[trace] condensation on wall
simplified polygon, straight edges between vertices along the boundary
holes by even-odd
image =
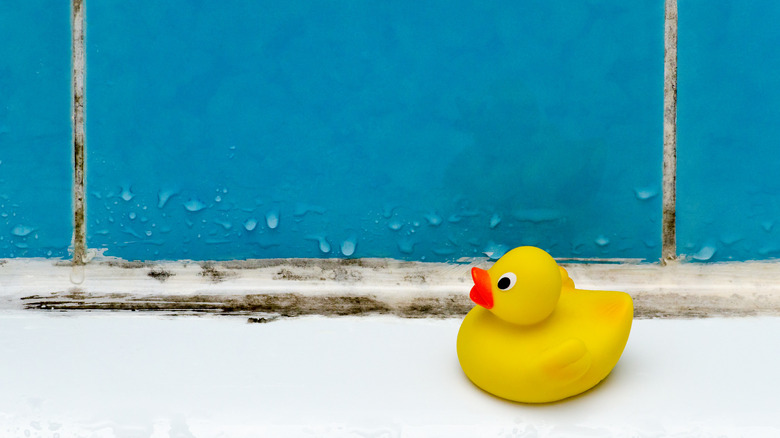
[[[777,258],[780,254],[780,197],[780,178],[777,173],[780,166],[780,125],[778,121],[780,105],[780,57],[775,49],[780,42],[780,4],[766,1],[757,2],[719,1],[715,3],[698,0],[680,2],[679,39],[679,135],[678,214],[678,247],[680,252],[701,260],[715,261]]]
[[[38,0],[0,4],[0,257],[67,257],[72,234],[71,191],[72,176],[70,104],[70,15],[68,3]]]
[[[104,1],[88,5],[88,245],[128,259],[296,257],[381,257],[441,261],[494,253],[521,244],[540,245],[558,256],[658,258],[662,47],[662,8],[653,2],[603,4],[526,2],[437,1],[411,6],[402,2],[256,2],[230,6],[185,1],[132,3]]]
[[[343,0],[220,4],[179,0],[167,2],[87,1],[87,242],[90,247],[124,259],[232,259],[282,257],[378,257],[442,262],[493,254],[521,244],[539,245],[558,257],[659,259],[660,253],[663,69],[663,1],[521,2],[435,1],[412,5]],[[680,4],[678,253],[703,261],[774,258],[780,249],[776,228],[774,122],[776,102],[770,42],[779,38],[772,24],[779,8],[696,1]],[[63,3],[39,0],[1,8],[0,85],[0,257],[67,256],[71,240],[70,13]]]

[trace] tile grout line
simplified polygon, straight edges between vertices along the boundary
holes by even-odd
[[[665,0],[665,30],[664,35],[665,45],[664,68],[664,105],[663,128],[663,169],[662,232],[662,251],[661,264],[665,265],[677,258],[676,241],[676,190],[677,156],[677,41],[678,23],[677,0]]]
[[[73,219],[74,223],[73,244],[73,266],[80,266],[86,264],[86,235],[85,212],[85,93],[85,29],[84,14],[85,0],[72,0],[72,81],[73,103],[72,111],[73,131],[74,172],[73,191]]]

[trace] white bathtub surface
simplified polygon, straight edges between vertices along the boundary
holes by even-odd
[[[506,402],[480,391],[462,375],[454,347],[460,320],[413,320],[390,317],[299,318],[250,325],[243,318],[195,317],[168,317],[146,314],[90,313],[48,313],[9,311],[0,313],[0,437],[226,437],[283,436],[414,437],[493,436],[554,437],[563,436],[708,437],[780,437],[780,318],[669,320],[636,320],[628,345],[616,369],[602,384],[581,396],[556,404],[535,406]]]

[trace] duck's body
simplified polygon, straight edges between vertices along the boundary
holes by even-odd
[[[457,351],[462,368],[470,380],[483,389],[498,396],[515,401],[533,403],[551,402],[572,396],[588,390],[606,377],[617,363],[627,342],[633,318],[633,304],[629,295],[621,292],[577,290],[563,268],[555,268],[555,272],[560,272],[558,281],[551,279],[539,290],[559,291],[559,298],[553,303],[551,311],[513,321],[500,306],[514,304],[503,294],[514,293],[525,294],[521,306],[532,307],[535,302],[545,306],[544,300],[535,296],[535,280],[528,277],[528,272],[541,271],[541,276],[552,273],[551,258],[542,260],[540,267],[530,266],[523,256],[524,268],[512,268],[511,258],[503,263],[499,262],[489,271],[474,272],[476,287],[486,288],[488,280],[476,278],[481,274],[493,278],[491,294],[500,295],[486,305],[478,295],[474,301],[482,304],[471,310],[462,323],[457,340]],[[497,290],[495,277],[502,276],[508,268],[515,272],[531,269],[517,276],[506,292]],[[514,250],[533,255],[539,255],[525,247]],[[514,288],[515,281],[522,287]]]

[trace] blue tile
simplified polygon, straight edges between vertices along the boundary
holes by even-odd
[[[132,3],[105,0],[88,4],[88,243],[112,255],[130,259],[220,259],[282,257],[386,257],[432,261],[456,260],[523,244],[539,245],[559,257],[634,257],[655,260],[660,256],[660,192],[663,53],[663,1],[491,2],[464,0],[417,3],[361,1],[263,1],[235,3],[144,0]]]
[[[780,74],[780,57],[776,49],[780,41],[780,3],[721,1],[682,1],[679,7],[678,168],[678,252],[700,261],[766,259],[780,257],[780,178],[777,173],[780,166],[780,122]]]
[[[0,109],[0,257],[66,257],[72,237],[71,190],[72,173],[70,107],[70,11],[68,2],[33,0],[22,2],[3,2],[0,6]]]

